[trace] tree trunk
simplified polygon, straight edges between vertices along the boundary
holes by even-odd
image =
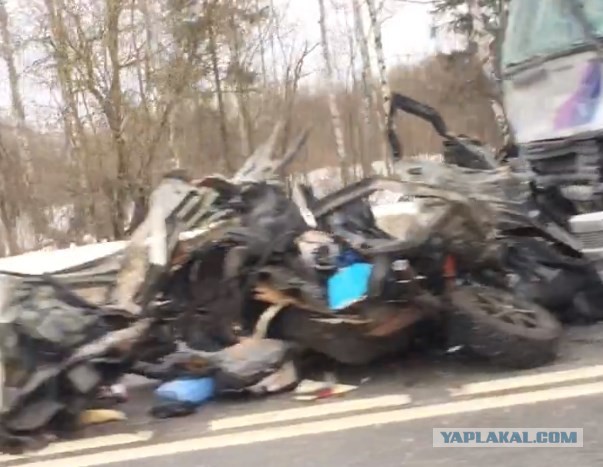
[[[19,253],[19,246],[13,229],[11,226],[14,224],[15,214],[14,210],[10,207],[5,199],[0,199],[0,227],[4,241],[4,255],[9,256],[14,255]]]
[[[368,9],[371,26],[373,34],[374,44],[378,65],[382,102],[383,112],[385,121],[380,125],[384,132],[384,141],[387,141],[387,131],[392,127],[393,123],[389,117],[390,113],[391,93],[387,78],[387,70],[383,47],[381,29],[378,20],[377,11],[375,5],[374,0],[366,0],[366,4]],[[386,153],[384,162],[387,168],[391,167],[391,162]]]
[[[19,185],[13,178],[12,174],[19,170],[18,160],[9,153],[1,140],[1,134],[0,137],[0,231],[4,240],[4,253],[9,256],[20,253],[20,248],[16,226],[16,220],[20,215],[19,202],[16,196],[18,191],[14,187]]]
[[[215,4],[206,2],[205,7],[208,18],[208,30],[209,48],[212,72],[215,86],[218,104],[220,130],[222,145],[222,152],[223,162],[227,172],[230,174],[234,173],[234,167],[230,160],[230,152],[229,147],[225,105],[219,69],[219,66],[216,35],[213,15],[213,11]]]
[[[254,148],[252,137],[252,126],[247,104],[245,100],[245,95],[246,89],[242,82],[242,76],[240,76],[240,72],[244,71],[241,62],[241,47],[239,33],[234,12],[232,12],[229,21],[231,40],[231,47],[233,58],[235,65],[235,90],[237,106],[239,111],[239,124],[241,143],[241,149],[242,155],[246,157],[252,153]]]
[[[106,23],[106,45],[111,67],[111,74],[109,92],[102,108],[110,129],[116,153],[117,163],[116,181],[113,191],[113,211],[111,220],[114,239],[120,239],[124,237],[126,225],[125,207],[128,196],[128,169],[126,145],[123,135],[123,115],[121,77],[121,64],[119,56],[119,20],[122,8],[121,0],[107,0]]]
[[[149,0],[139,0],[140,9],[144,19],[146,40],[145,45],[144,71],[145,81],[145,93],[147,105],[147,111],[154,113],[155,110],[153,104],[157,98],[154,85],[153,74],[155,67],[155,53],[154,48],[158,35],[155,27],[156,19],[154,14],[149,6]]]
[[[21,95],[20,82],[20,77],[15,64],[15,51],[10,29],[8,13],[6,9],[5,0],[0,0],[0,37],[2,41],[1,52],[7,68],[10,90],[12,115],[16,125],[16,136],[18,143],[18,152],[19,158],[10,177],[17,177],[22,180],[24,188],[20,194],[22,199],[18,203],[27,209],[20,209],[20,217],[31,229],[33,244],[29,246],[36,246],[38,236],[47,231],[48,223],[43,209],[41,209],[35,195],[35,189],[33,185],[33,164],[31,152],[31,141],[29,132],[27,127],[25,110]],[[11,223],[16,223],[18,219],[14,218]]]
[[[265,42],[261,34],[259,34],[260,40],[259,49],[260,57],[261,73],[263,81],[263,89],[268,89],[268,78],[266,62],[266,57]],[[255,4],[256,10],[260,11],[260,0],[255,0]],[[258,24],[257,31],[261,33],[261,27],[259,21]],[[273,10],[271,10],[271,14],[275,14]]]
[[[180,109],[180,105],[176,105],[174,109],[170,113],[168,117],[169,120],[168,125],[168,143],[170,152],[171,160],[171,165],[173,169],[181,169],[181,162],[180,145],[178,141],[177,132],[177,116]]]
[[[88,175],[88,170],[86,158],[88,151],[84,129],[78,106],[72,78],[72,71],[67,51],[68,47],[67,34],[63,20],[62,13],[65,9],[62,0],[45,0],[50,26],[50,31],[55,47],[52,52],[55,61],[58,83],[63,104],[62,115],[65,139],[66,153],[78,175],[77,188],[82,196],[77,197],[76,202],[81,207],[75,215],[84,217],[84,230],[92,230],[93,234],[97,236],[101,233],[96,226],[96,210],[94,201],[91,195],[92,191]]]
[[[294,64],[288,65],[284,81],[284,93],[285,121],[283,128],[282,146],[281,150],[283,154],[287,151],[292,124],[296,98],[305,60],[311,51],[307,44]]]
[[[482,66],[482,71],[488,82],[491,90],[491,96],[490,100],[492,109],[494,114],[502,137],[505,143],[509,142],[510,134],[508,122],[502,103],[502,95],[499,83],[495,61],[495,58],[492,53],[492,43],[487,39],[491,36],[486,29],[478,0],[467,0],[467,4],[473,21],[472,35],[471,39],[477,46],[477,54]]]
[[[381,157],[385,160],[388,156],[385,138],[382,137],[375,139],[373,131],[374,126],[373,117],[376,117],[376,123],[381,135],[385,134],[384,120],[374,110],[374,106],[377,99],[374,87],[368,41],[365,32],[361,6],[359,0],[353,0],[354,28],[356,39],[360,52],[362,66],[361,79],[361,84],[363,92],[363,118],[366,130],[365,137],[365,150],[370,152],[376,143],[381,146]],[[365,157],[369,154],[363,156]]]
[[[347,183],[348,177],[343,134],[343,127],[340,113],[338,108],[334,86],[334,75],[331,60],[328,39],[326,24],[326,13],[324,4],[324,0],[319,0],[320,18],[321,41],[324,63],[325,61],[325,70],[328,83],[328,102],[335,140],[337,154],[341,164],[341,172],[344,183]]]
[[[24,174],[28,183],[30,182],[33,172],[31,153],[27,129],[25,112],[20,90],[19,76],[16,68],[15,61],[13,43],[9,27],[9,21],[8,14],[6,9],[5,0],[0,0],[0,36],[2,40],[2,55],[7,67],[11,97],[12,113],[17,125],[17,137],[19,141],[21,161],[24,170]]]

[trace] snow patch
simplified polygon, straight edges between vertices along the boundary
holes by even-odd
[[[8,272],[26,274],[46,274],[51,273],[116,253],[124,248],[127,242],[123,241],[110,242],[87,245],[49,251],[40,250],[31,252],[16,256],[0,258],[0,272]]]

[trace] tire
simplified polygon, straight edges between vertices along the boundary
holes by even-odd
[[[454,344],[462,346],[471,353],[500,366],[519,369],[531,368],[547,364],[556,358],[562,331],[560,323],[550,312],[536,304],[501,289],[480,285],[460,286],[451,293],[452,310],[449,323],[449,336]],[[504,303],[510,308],[504,312]]]

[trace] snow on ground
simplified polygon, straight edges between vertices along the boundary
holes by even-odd
[[[410,201],[402,201],[385,204],[375,205],[371,206],[375,217],[380,218],[402,215],[410,215],[418,213],[418,207],[417,203]]]
[[[42,274],[55,272],[102,257],[110,255],[124,248],[126,241],[102,243],[80,246],[64,249],[45,251],[43,250],[31,252],[16,256],[0,258],[0,272],[8,272],[28,274]]]

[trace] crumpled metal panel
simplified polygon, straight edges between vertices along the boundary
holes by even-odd
[[[417,228],[413,230],[413,236],[406,248],[419,246],[436,233],[445,240],[458,256],[463,256],[470,262],[495,261],[500,247],[496,241],[501,218],[508,222],[516,216],[520,222],[530,222],[523,214],[523,205],[530,195],[528,180],[515,176],[505,169],[477,170],[426,161],[398,162],[395,166],[395,177],[369,177],[348,186],[317,201],[314,207],[315,218],[326,216],[347,204],[381,190],[414,196],[420,201],[420,207],[416,219]]]
[[[570,201],[578,212],[589,212],[600,209],[603,204],[601,197],[603,193],[603,172],[601,168],[601,160],[603,156],[603,132],[597,131],[578,135],[565,139],[538,142],[522,145],[520,149],[520,155],[532,168],[536,185],[545,189],[558,189],[564,198]]]
[[[115,288],[111,291],[109,302],[117,308],[128,311],[135,315],[140,314],[152,293],[145,297],[145,292],[151,289],[161,274],[169,270],[169,264],[180,235],[184,231],[197,228],[208,215],[211,205],[216,200],[213,190],[198,188],[183,180],[167,177],[159,185],[151,195],[148,215],[133,235],[125,250],[122,264],[116,278]]]
[[[489,170],[464,168],[460,166],[436,163],[429,161],[419,162],[399,162],[394,165],[395,176],[402,182],[412,185],[419,183],[435,189],[458,193],[483,202],[494,203],[494,208],[499,209],[507,205],[524,202],[531,194],[528,177],[521,177],[510,172],[508,168],[502,167]]]
[[[3,301],[0,305],[0,348],[7,380],[11,381],[13,372],[20,374],[29,372],[43,361],[50,362],[59,361],[74,349],[89,340],[100,335],[108,330],[98,310],[73,295],[55,282],[41,278],[24,278],[4,275],[0,277]]]

